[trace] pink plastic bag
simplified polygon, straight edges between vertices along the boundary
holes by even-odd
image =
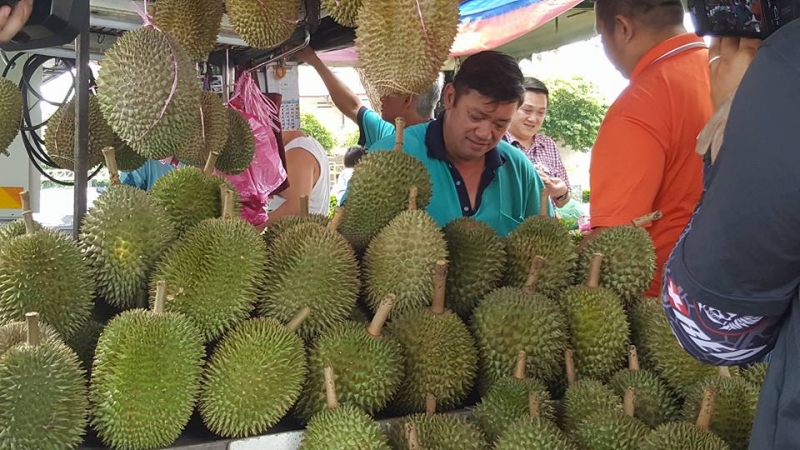
[[[264,95],[249,73],[245,72],[236,83],[234,94],[228,106],[240,112],[248,122],[254,134],[256,145],[255,157],[248,169],[238,175],[228,175],[215,170],[215,173],[227,179],[235,188],[241,197],[241,217],[255,226],[263,225],[268,218],[265,208],[270,200],[270,195],[283,183],[287,176],[280,158],[275,132],[280,130],[280,122],[279,113],[274,103]]]

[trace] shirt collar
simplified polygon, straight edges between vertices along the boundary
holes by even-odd
[[[445,148],[444,137],[444,131],[443,129],[446,112],[441,112],[436,119],[430,122],[426,132],[425,142],[427,149],[427,157],[445,162],[449,162]],[[506,160],[500,153],[496,146],[486,153],[485,158],[485,168],[491,171],[495,170],[502,166]]]
[[[693,33],[684,33],[665,40],[651,49],[639,60],[629,78],[632,80],[638,76],[648,68],[654,61],[671,51],[685,45],[697,42],[705,42],[702,38]]]

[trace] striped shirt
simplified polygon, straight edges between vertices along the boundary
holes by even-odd
[[[571,189],[567,173],[562,161],[559,151],[555,142],[552,138],[541,134],[536,134],[530,147],[526,148],[508,131],[503,139],[522,151],[532,163],[543,171],[549,176],[558,178],[564,181],[568,189]]]

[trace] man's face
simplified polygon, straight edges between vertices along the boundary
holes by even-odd
[[[394,94],[381,97],[381,115],[384,120],[393,124],[394,124],[396,117],[405,117],[406,110],[410,101],[409,100],[410,95],[398,94]]]
[[[514,136],[519,139],[531,139],[540,131],[546,116],[548,105],[548,100],[545,94],[537,92],[526,91],[524,102],[515,112],[509,129]]]
[[[492,99],[472,90],[462,93],[456,101],[454,85],[446,86],[444,94],[447,117],[445,121],[445,139],[449,156],[460,160],[469,161],[481,158],[490,150],[496,147],[508,128],[518,106],[518,102],[502,103],[496,103]]]

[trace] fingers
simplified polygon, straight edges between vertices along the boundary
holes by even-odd
[[[16,4],[13,9],[6,6],[0,8],[0,42],[6,42],[11,40],[24,26],[31,14],[32,8],[32,0],[23,0]]]
[[[762,41],[761,39],[743,38],[740,42],[740,48],[753,52],[757,51]]]
[[[725,57],[735,54],[739,50],[740,38],[736,37],[725,37],[721,39],[720,48],[720,56]]]
[[[720,52],[721,38],[715,36],[711,38],[711,42],[709,48],[709,56],[710,58],[714,58],[720,56]]]

